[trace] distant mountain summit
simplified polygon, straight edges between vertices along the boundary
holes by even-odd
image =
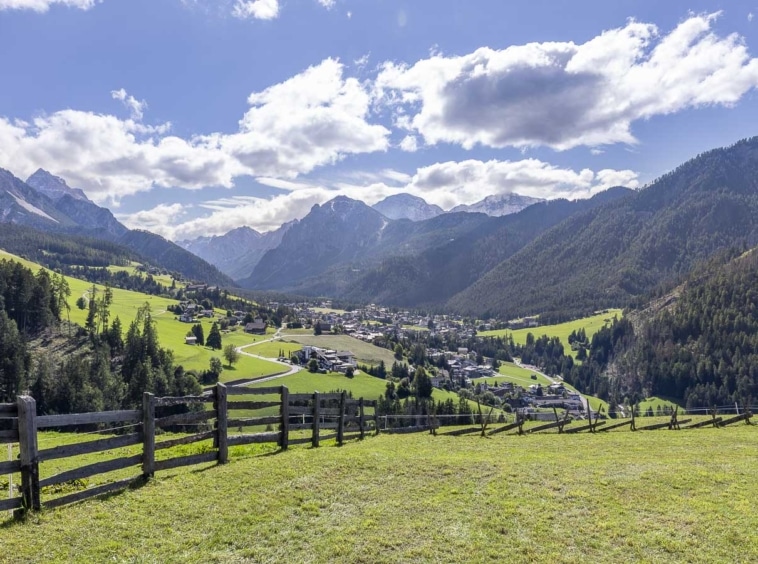
[[[55,202],[59,201],[62,197],[67,195],[77,200],[90,201],[81,189],[69,187],[63,179],[50,173],[43,169],[39,169],[27,179],[26,183]]]
[[[188,278],[214,284],[232,285],[232,280],[207,262],[158,235],[144,231],[131,231],[115,219],[110,211],[88,200],[81,190],[71,188],[60,178],[40,169],[25,182],[14,176],[11,172],[0,169],[0,223],[6,223],[27,226],[39,231],[56,234],[78,235],[118,244],[137,252],[142,260],[182,274]]]
[[[514,193],[495,195],[488,196],[482,200],[473,204],[456,206],[450,210],[451,213],[456,212],[475,212],[484,213],[490,216],[497,217],[513,214],[518,212],[533,204],[546,201],[543,199],[524,196]]]
[[[429,204],[422,198],[408,194],[404,193],[390,196],[371,206],[389,219],[408,219],[414,221],[421,221],[430,219],[445,212],[437,205]]]
[[[197,238],[189,240],[177,241],[178,245],[210,263],[235,280],[244,278],[250,275],[260,260],[267,251],[276,247],[280,244],[283,236],[299,220],[294,220],[284,224],[278,229],[263,234],[247,226],[236,228],[223,235]]]

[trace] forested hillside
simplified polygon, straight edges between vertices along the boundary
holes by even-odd
[[[727,148],[717,149],[696,157],[632,196],[574,216],[539,237],[449,302],[453,310],[472,314],[511,317],[557,310],[581,312],[591,309],[626,304],[664,282],[687,274],[694,264],[732,246],[758,244],[758,138],[750,138]]]

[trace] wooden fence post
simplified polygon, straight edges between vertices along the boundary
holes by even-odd
[[[344,428],[345,418],[345,414],[346,392],[343,390],[341,393],[339,405],[339,416],[337,437],[337,441],[339,445],[343,445]]]
[[[321,400],[318,392],[314,392],[313,397],[313,420],[312,443],[312,447],[315,448],[319,447],[320,419],[320,404]]]
[[[218,450],[218,463],[223,464],[228,461],[228,440],[227,423],[228,419],[227,400],[227,391],[226,386],[222,383],[217,383],[215,390],[214,407],[217,412],[216,431],[216,442]]]
[[[153,477],[155,470],[155,398],[153,394],[148,392],[143,392],[143,444],[142,467],[143,476],[146,478]]]
[[[374,415],[375,431],[375,435],[379,435],[380,431],[378,408],[379,405],[378,400],[374,400]]]
[[[281,409],[282,425],[280,446],[282,450],[286,450],[288,448],[289,434],[289,395],[287,386],[281,386]]]
[[[41,509],[39,479],[39,466],[35,418],[36,414],[36,401],[30,396],[18,396],[17,401],[17,407],[21,472],[21,481],[23,505],[26,509],[37,510]]]
[[[360,440],[364,439],[365,433],[365,426],[364,405],[364,401],[362,397],[359,400],[359,414],[360,436]]]

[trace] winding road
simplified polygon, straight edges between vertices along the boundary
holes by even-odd
[[[244,349],[256,346],[265,343],[274,341],[281,338],[281,328],[279,328],[273,337],[245,345],[236,347],[236,351],[243,355],[261,360],[263,360],[277,364],[287,368],[288,370],[282,373],[269,376],[264,378],[252,379],[238,382],[233,385],[237,386],[243,386],[252,382],[260,383],[269,381],[294,374],[303,369],[300,366],[247,352]]]

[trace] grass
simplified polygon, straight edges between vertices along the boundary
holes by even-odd
[[[111,314],[110,319],[111,323],[117,316],[121,319],[124,334],[142,306],[148,302],[155,322],[161,346],[173,350],[176,365],[181,364],[187,370],[204,370],[208,368],[212,357],[222,358],[222,351],[198,346],[186,345],[184,339],[192,324],[179,322],[174,314],[167,310],[168,306],[178,303],[174,299],[144,294],[132,291],[113,288],[113,302],[110,309]],[[222,381],[281,373],[284,368],[280,365],[241,355],[239,362],[230,370],[227,365],[222,375]],[[88,294],[92,287],[92,283],[66,276],[72,291],[69,300],[71,321],[84,327],[88,310],[80,310],[75,303],[80,296]],[[233,343],[237,346],[251,343],[266,338],[247,334],[238,326],[235,331],[222,335],[222,344]],[[20,262],[35,272],[39,271],[40,265],[20,258],[0,250],[0,258],[8,258]],[[209,333],[214,319],[201,319],[206,338]],[[104,286],[95,285],[96,291],[104,291]]]
[[[758,484],[755,479],[755,427],[740,426],[721,430],[567,435],[433,437],[427,434],[371,437],[342,446],[297,447],[272,455],[274,446],[231,448],[232,460],[224,466],[207,465],[163,472],[143,486],[115,495],[31,516],[24,522],[7,522],[2,527],[2,558],[12,562],[348,562],[654,562],[755,562],[758,558],[758,512],[753,510]]]
[[[315,346],[337,350],[348,350],[354,353],[359,362],[365,364],[378,364],[383,359],[389,371],[389,369],[395,361],[393,352],[388,350],[360,340],[347,335],[291,335],[287,330],[287,334],[283,336],[284,340],[305,345]]]
[[[653,396],[639,403],[639,413],[644,414],[648,408],[652,408],[653,412],[656,413],[659,406],[662,410],[666,406],[674,410],[677,406],[675,402],[662,398]],[[682,406],[679,406],[681,410]]]
[[[245,349],[246,352],[270,358],[278,358],[280,351],[283,351],[286,357],[288,358],[295,352],[302,348],[301,344],[287,342],[282,340],[276,340],[255,345],[255,346]]]
[[[614,316],[622,317],[622,309],[611,309],[604,313],[564,323],[553,325],[548,325],[515,330],[506,329],[478,332],[479,337],[495,336],[504,337],[511,334],[516,344],[525,344],[527,336],[530,333],[536,337],[544,335],[559,337],[564,347],[565,354],[575,357],[575,352],[570,349],[568,338],[571,333],[583,328],[589,340],[599,330],[613,320]]]

